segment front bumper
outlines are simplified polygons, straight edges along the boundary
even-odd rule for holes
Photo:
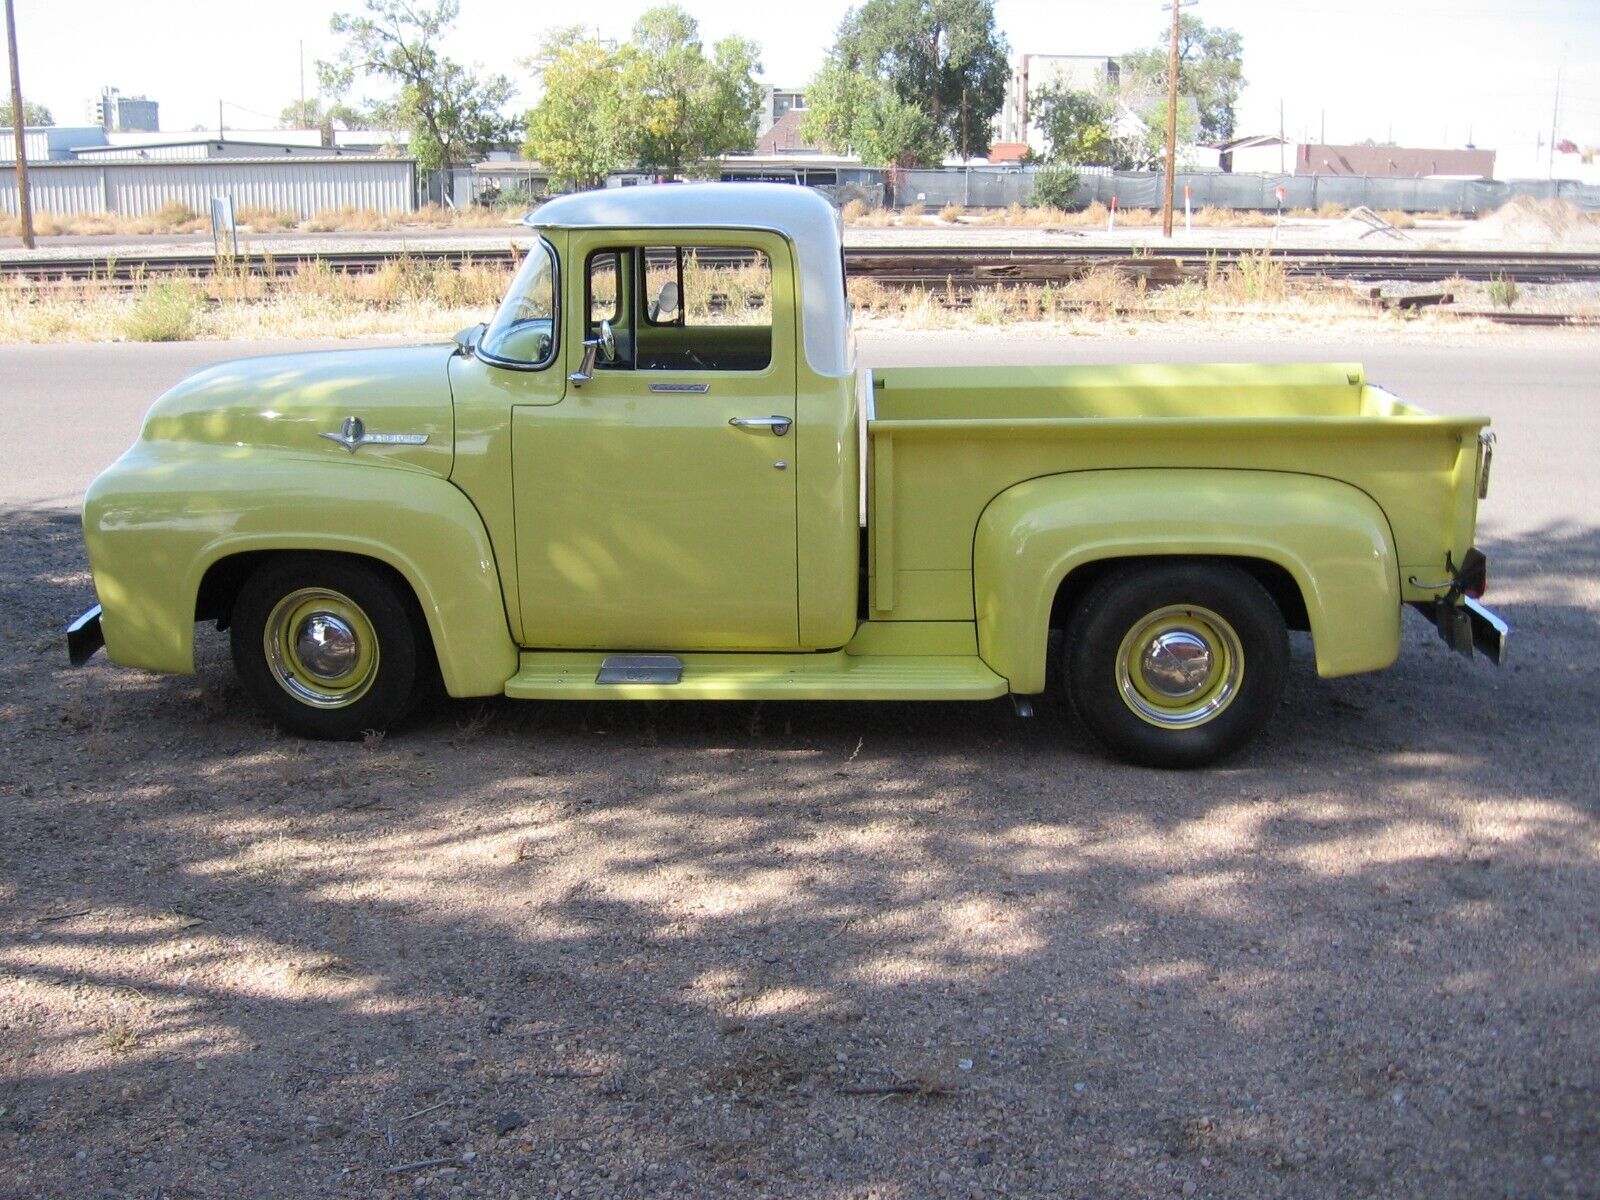
[[[84,612],[68,625],[66,633],[69,659],[72,666],[81,666],[105,645],[101,624],[102,608],[97,604]]]

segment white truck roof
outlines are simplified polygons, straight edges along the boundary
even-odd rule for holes
[[[850,372],[850,310],[845,294],[839,214],[825,198],[808,188],[787,184],[751,183],[714,183],[693,185],[652,185],[575,193],[553,199],[525,218],[526,225],[543,228],[696,229],[747,229],[779,233],[794,244],[798,260],[802,337],[807,363],[815,373],[834,377]]]

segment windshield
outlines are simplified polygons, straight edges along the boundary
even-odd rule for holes
[[[495,315],[478,343],[479,352],[495,361],[524,366],[544,366],[553,358],[555,334],[555,256],[549,245],[541,238],[529,251]]]

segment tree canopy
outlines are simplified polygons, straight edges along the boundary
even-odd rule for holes
[[[336,97],[346,96],[358,78],[377,78],[398,89],[390,98],[368,105],[376,121],[397,124],[411,132],[410,151],[424,170],[471,163],[508,135],[508,122],[501,112],[515,90],[506,76],[470,69],[441,54],[437,44],[459,14],[459,0],[436,0],[430,5],[418,0],[365,0],[364,14],[335,13],[329,27],[346,41],[337,59],[317,63],[322,89]]]
[[[1034,123],[1038,125],[1046,142],[1048,160],[1055,163],[1120,167],[1123,154],[1115,135],[1116,101],[1114,96],[1093,91],[1071,89],[1057,82],[1033,90],[1029,100]]]
[[[721,154],[749,149],[754,142],[761,90],[755,78],[760,69],[757,46],[744,38],[730,37],[715,44],[707,57],[696,21],[678,5],[667,5],[642,13],[629,42],[617,47],[574,27],[552,35],[532,64],[541,76],[544,92],[538,105],[527,114],[524,150],[574,187],[597,187],[611,171],[632,164],[673,175],[701,173]]]
[[[52,113],[43,105],[23,98],[23,126],[30,127],[53,126],[55,122]],[[10,100],[0,101],[0,127],[13,128],[13,112]]]
[[[729,37],[715,44],[708,59],[699,38],[698,23],[676,4],[652,8],[641,15],[634,28],[627,73],[630,104],[635,122],[633,150],[639,165],[674,175],[697,171],[711,158],[733,150],[748,150],[754,142],[761,89],[755,78],[760,69],[758,46],[745,38]]]
[[[580,189],[602,186],[607,175],[627,164],[628,118],[625,96],[629,52],[586,35],[580,26],[552,33],[532,64],[543,80],[544,94],[539,104],[527,114],[523,154],[544,164],[562,185]]]
[[[806,133],[834,149],[854,148],[867,162],[896,163],[935,162],[950,152],[984,153],[988,150],[990,122],[1002,106],[1009,72],[1007,43],[996,27],[993,0],[870,0],[846,14],[825,64],[808,87]]]
[[[1192,98],[1198,110],[1198,137],[1210,141],[1224,141],[1234,137],[1237,102],[1244,83],[1242,72],[1242,36],[1233,29],[1209,26],[1193,15],[1185,14],[1180,17],[1179,42],[1179,95]],[[1122,61],[1123,70],[1161,90],[1166,90],[1169,59],[1169,34],[1164,31],[1157,45],[1125,56]]]

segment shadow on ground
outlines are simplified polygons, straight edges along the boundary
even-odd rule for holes
[[[1205,774],[1150,773],[1110,762],[1057,710],[1023,723],[1006,706],[550,705],[450,702],[385,740],[330,747],[278,737],[241,703],[217,636],[206,632],[198,680],[63,665],[59,626],[92,598],[70,518],[14,511],[0,517],[0,791],[7,797],[0,855],[0,1162],[0,1196],[447,1195],[1591,1195],[1600,1165],[1600,1054],[1595,1035],[1600,863],[1592,675],[1600,532],[1562,528],[1495,555],[1518,645],[1506,672],[1452,658],[1414,621],[1400,665],[1381,676],[1318,682],[1303,644],[1281,720],[1247,756]]]

